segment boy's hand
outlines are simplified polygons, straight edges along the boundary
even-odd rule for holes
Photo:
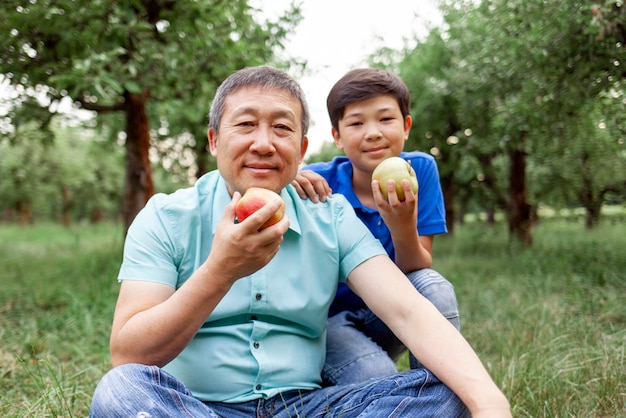
[[[321,201],[326,203],[326,199],[332,195],[332,191],[325,179],[320,175],[310,170],[300,170],[291,184],[295,187],[297,192],[302,199],[310,198],[315,203]]]
[[[378,210],[385,223],[393,236],[396,231],[407,231],[407,225],[414,225],[413,232],[417,224],[417,195],[413,193],[411,186],[408,180],[402,180],[402,187],[405,197],[404,201],[399,201],[395,186],[394,180],[389,180],[389,185],[388,200],[385,199],[381,191],[377,180],[373,180],[371,186],[374,199]]]

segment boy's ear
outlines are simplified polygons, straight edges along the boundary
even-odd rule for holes
[[[331,130],[332,135],[335,143],[338,148],[338,149],[342,150],[343,149],[343,145],[338,131],[333,127]]]
[[[410,115],[408,115],[405,117],[404,128],[404,137],[405,141],[408,140],[409,133],[412,125],[412,119]]]

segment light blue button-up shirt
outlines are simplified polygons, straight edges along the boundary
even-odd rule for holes
[[[376,255],[385,254],[385,250],[356,216],[350,204],[339,194],[324,203],[315,203],[300,198],[292,187],[288,186],[281,193],[290,222],[279,252],[268,265],[251,275],[237,281],[205,322],[189,345],[165,368],[185,383],[196,397],[205,401],[241,402],[262,397],[270,397],[282,392],[295,389],[312,389],[320,387],[320,375],[325,359],[325,333],[328,310],[339,282],[345,282],[349,273],[362,262]],[[144,280],[166,284],[178,289],[206,259],[210,252],[216,227],[231,199],[222,177],[215,171],[202,176],[193,187],[180,190],[170,195],[156,194],[138,215],[128,231],[119,280]]]

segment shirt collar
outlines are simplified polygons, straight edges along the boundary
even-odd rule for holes
[[[332,189],[334,193],[342,194],[349,202],[354,209],[359,209],[368,212],[378,212],[371,208],[364,206],[359,199],[354,191],[352,184],[353,168],[351,162],[346,157],[345,161],[340,162],[337,167],[338,177],[341,181],[338,182],[337,190]]]
[[[215,231],[220,220],[223,215],[225,206],[228,205],[232,198],[228,192],[225,181],[221,175],[218,175],[216,180],[214,192],[212,216],[212,230]],[[301,228],[298,220],[295,199],[301,199],[297,194],[294,188],[290,184],[280,192],[281,197],[285,203],[285,213],[288,217],[290,221],[290,229],[299,234],[301,234]]]

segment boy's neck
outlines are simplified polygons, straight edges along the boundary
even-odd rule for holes
[[[354,170],[352,178],[352,187],[355,193],[362,205],[367,207],[374,208],[376,207],[373,196],[371,188],[371,182],[372,180],[371,173],[367,173],[362,171]]]

